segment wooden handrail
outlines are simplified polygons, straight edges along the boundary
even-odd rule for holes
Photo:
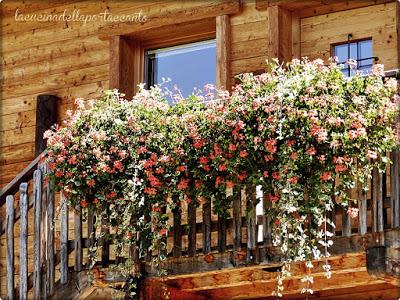
[[[9,183],[0,191],[0,206],[3,206],[5,204],[7,195],[13,195],[18,191],[19,187],[19,186],[22,182],[31,180],[34,171],[38,165],[38,164],[43,156],[47,155],[47,150],[45,150],[38,156],[26,167]]]

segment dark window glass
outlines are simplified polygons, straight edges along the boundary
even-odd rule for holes
[[[366,74],[370,73],[374,58],[372,48],[372,39],[367,39],[362,41],[343,43],[344,44],[335,45],[333,48],[333,55],[338,58],[339,64],[343,64],[343,73],[347,76],[352,76],[357,70],[362,73]],[[357,62],[357,68],[351,68],[347,62],[350,58]]]
[[[215,85],[216,77],[216,48],[215,39],[201,42],[187,44],[174,47],[151,50],[147,52],[147,83],[149,87],[155,84],[163,83],[163,79],[170,79],[171,81],[163,85],[175,93],[175,86],[179,89],[183,97],[187,97],[197,89],[203,90],[205,84],[211,84]]]

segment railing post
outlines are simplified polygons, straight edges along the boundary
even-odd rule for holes
[[[391,199],[392,219],[392,228],[396,228],[400,226],[400,169],[400,150],[396,150],[391,153],[391,160],[392,160],[390,181],[391,193]]]
[[[383,210],[382,187],[382,175],[376,167],[373,169],[372,186],[372,231],[375,232],[379,232],[383,231]]]
[[[207,199],[205,203],[202,205],[202,209],[203,225],[202,223],[203,231],[203,254],[207,254],[211,252],[211,203],[210,199]]]
[[[195,256],[196,252],[196,203],[193,201],[189,203],[188,208],[188,223],[189,227],[188,240],[188,255],[192,257],[193,256]]]
[[[6,250],[6,290],[7,294],[6,299],[9,300],[13,300],[14,298],[14,239],[14,196],[10,195],[6,197],[6,243],[7,241]]]
[[[363,188],[359,188],[358,198],[359,204],[359,232],[362,236],[363,235],[367,233],[367,196],[366,192]]]
[[[43,179],[41,170],[38,169],[34,171],[33,179],[34,183],[33,184],[34,206],[34,277],[33,281],[34,289],[34,299],[40,299],[41,295],[41,285],[42,287],[41,278],[41,272],[40,257],[41,249],[40,251],[41,242],[40,244],[41,238],[41,219],[42,211],[41,205],[42,185]]]
[[[68,281],[68,209],[67,200],[63,193],[61,191],[61,229],[60,227],[61,232],[60,236],[61,242],[61,248],[60,253],[61,251],[60,264],[61,277],[60,280],[61,284],[66,284]]]
[[[242,215],[241,196],[241,192],[240,187],[235,187],[233,191],[233,203],[232,207],[233,213],[233,247],[234,251],[239,251],[241,250],[242,230]]]
[[[82,247],[82,208],[79,206],[77,206],[74,213],[74,233],[75,237],[74,241],[75,261],[74,271],[81,271],[82,269],[83,250]]]
[[[246,204],[247,226],[247,262],[252,263],[256,262],[258,260],[257,245],[257,233],[256,204],[255,206],[256,198],[256,187],[252,185],[246,185]]]
[[[54,258],[55,260],[54,243],[54,198],[55,194],[54,193],[54,182],[51,180],[49,180],[46,185],[47,201],[47,277],[48,295],[51,296],[54,294],[55,278],[55,263]]]
[[[19,288],[20,292],[19,293],[20,299],[27,299],[28,291],[28,183],[21,183],[19,192],[20,194],[20,243],[19,247],[20,253],[20,265]]]
[[[173,257],[177,258],[181,256],[182,247],[181,216],[181,209],[180,207],[177,203],[176,205],[172,212],[173,212],[173,230],[174,234],[173,239]]]

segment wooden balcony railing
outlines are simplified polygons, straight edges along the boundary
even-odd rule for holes
[[[84,249],[92,246],[94,241],[93,234],[99,234],[94,225],[94,215],[90,214],[84,222],[79,211],[69,218],[69,211],[63,196],[56,197],[52,182],[43,179],[47,166],[36,159],[9,185],[1,193],[1,200],[6,199],[6,224],[2,231],[6,236],[7,299],[26,299],[31,288],[35,298],[46,298],[54,295],[56,283],[61,286],[67,284],[73,274],[87,268],[87,260],[83,256]],[[271,245],[271,218],[263,213],[268,203],[260,190],[256,191],[256,186],[246,186],[242,191],[236,191],[228,219],[213,214],[211,205],[207,202],[200,207],[190,204],[185,209],[170,211],[172,229],[168,234],[167,240],[168,258],[163,267],[171,274],[179,274],[212,270],[243,265],[275,262],[278,254]],[[372,173],[371,188],[369,193],[358,191],[359,209],[359,219],[351,219],[345,211],[338,207],[332,212],[333,219],[336,225],[334,254],[364,250],[366,246],[355,243],[354,237],[361,236],[377,245],[385,242],[379,238],[386,229],[398,228],[400,224],[400,151],[396,150],[391,155],[393,163],[387,168],[387,172],[382,174],[375,169]],[[18,220],[20,230],[19,243],[19,278],[17,291],[14,277],[15,271],[14,226]],[[101,249],[101,264],[106,265],[113,261],[109,244],[102,240]],[[30,221],[28,212],[33,205],[33,234],[34,248],[32,254],[28,253],[28,234]],[[144,263],[150,276],[154,271],[149,264]],[[55,218],[55,206],[60,203],[60,213]],[[33,272],[28,272],[28,261],[33,264]],[[70,263],[70,255],[73,251],[73,267]],[[69,224],[73,224],[73,230],[69,230]],[[73,239],[69,239],[69,234],[73,234]],[[260,200],[261,204],[255,205]]]

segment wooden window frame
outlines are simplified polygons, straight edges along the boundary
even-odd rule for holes
[[[216,88],[229,90],[231,86],[230,57],[230,47],[231,43],[230,34],[230,14],[238,13],[241,9],[241,2],[237,0],[226,0],[217,3],[212,6],[203,7],[191,13],[179,11],[170,13],[165,20],[160,17],[151,23],[141,27],[136,24],[131,25],[123,23],[113,27],[100,29],[100,39],[110,39],[110,78],[109,85],[111,89],[116,88],[126,95],[128,100],[138,91],[138,84],[144,82],[145,59],[144,54],[148,49],[160,48],[215,38],[216,42]],[[176,20],[184,20],[177,23]]]

